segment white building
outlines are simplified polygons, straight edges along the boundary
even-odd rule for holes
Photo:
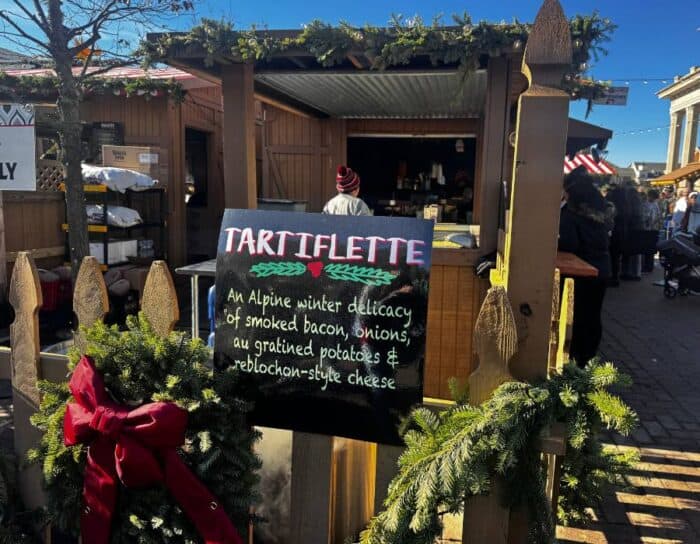
[[[666,173],[694,162],[695,151],[698,144],[698,123],[700,119],[700,67],[694,65],[686,75],[675,77],[672,84],[660,90],[656,95],[660,98],[670,100],[670,127],[666,168]]]
[[[633,177],[634,181],[639,184],[647,185],[650,180],[655,179],[664,174],[666,168],[666,164],[661,162],[650,162],[634,161],[628,166],[634,172]]]

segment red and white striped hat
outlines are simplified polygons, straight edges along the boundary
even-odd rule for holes
[[[340,165],[337,170],[336,181],[336,187],[339,192],[344,193],[350,193],[360,187],[360,178],[357,173],[348,167]]]

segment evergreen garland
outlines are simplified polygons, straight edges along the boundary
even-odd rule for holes
[[[186,93],[181,84],[174,80],[162,80],[145,77],[132,79],[103,77],[89,77],[83,81],[80,89],[84,97],[111,95],[130,97],[143,97],[146,101],[156,97],[166,96],[179,103],[183,101]],[[37,101],[56,100],[58,96],[59,79],[52,75],[15,76],[0,71],[0,98],[18,101]]]
[[[484,57],[508,50],[524,50],[531,25],[517,21],[494,24],[482,21],[475,24],[468,13],[453,16],[453,25],[445,26],[440,16],[427,23],[420,17],[406,18],[394,15],[387,27],[365,26],[357,27],[341,21],[336,27],[317,19],[306,25],[298,36],[284,37],[263,29],[236,30],[230,22],[204,19],[187,33],[165,34],[158,42],[143,42],[140,53],[148,65],[165,60],[176,48],[199,47],[205,52],[205,64],[212,65],[217,57],[231,57],[246,61],[264,61],[281,52],[294,51],[310,53],[323,67],[331,67],[347,61],[347,54],[362,53],[372,62],[372,69],[381,70],[410,63],[417,55],[427,56],[433,65],[456,65],[466,75],[479,68]],[[584,74],[591,68],[590,62],[608,53],[603,44],[609,42],[616,25],[595,11],[589,15],[576,15],[570,19],[573,50],[573,64],[562,85],[574,99],[586,99],[590,102],[603,94],[609,83],[585,79]]]
[[[172,402],[189,411],[185,445],[179,450],[187,465],[206,487],[219,499],[227,514],[243,535],[246,531],[250,504],[255,501],[254,488],[260,463],[251,448],[259,436],[246,422],[245,415],[250,407],[236,396],[236,372],[228,370],[213,372],[207,363],[211,353],[199,339],[190,341],[181,333],[172,333],[164,339],[156,335],[144,316],[127,318],[128,329],[122,333],[117,328],[98,323],[85,331],[88,343],[87,353],[93,360],[115,402],[135,407],[148,402],[163,401]],[[43,433],[39,449],[30,452],[30,460],[41,465],[48,497],[48,511],[51,521],[70,534],[78,535],[86,452],[86,446],[65,447],[63,441],[63,422],[67,400],[71,399],[67,384],[42,381],[39,385],[42,395],[40,410],[31,420]],[[187,544],[199,542],[198,532],[163,486],[132,490],[121,486],[112,526],[111,543],[116,544]],[[75,367],[81,354],[74,350],[70,355],[70,370]]]
[[[636,426],[637,416],[621,399],[611,394],[609,388],[627,383],[628,379],[610,363],[601,364],[592,362],[584,370],[568,363],[561,373],[538,385],[515,382],[504,383],[483,405],[458,404],[443,412],[436,412],[424,407],[416,408],[407,421],[404,437],[407,447],[399,461],[400,472],[391,483],[384,510],[373,519],[361,536],[362,544],[433,544],[442,529],[441,514],[461,512],[466,498],[489,493],[494,479],[501,478],[505,486],[503,499],[512,507],[525,509],[530,518],[529,542],[540,544],[552,542],[554,538],[554,521],[545,493],[545,473],[537,443],[542,431],[554,421],[566,422],[568,436],[567,452],[564,461],[559,509],[561,522],[587,519],[586,509],[597,505],[606,486],[621,482],[634,463],[634,458],[605,450],[601,447],[599,433],[603,427],[626,434]]]

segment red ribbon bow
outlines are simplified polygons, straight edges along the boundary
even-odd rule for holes
[[[217,500],[187,467],[175,449],[184,443],[188,413],[173,403],[159,402],[143,405],[133,410],[115,403],[108,396],[103,381],[90,358],[83,356],[77,366],[68,385],[76,402],[68,403],[64,423],[64,439],[66,446],[89,444],[83,491],[84,506],[81,516],[82,541],[87,544],[109,544],[110,527],[118,492],[117,478],[127,487],[140,487],[163,483],[194,524],[206,544],[243,544],[242,539]]]

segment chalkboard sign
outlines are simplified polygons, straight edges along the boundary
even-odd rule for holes
[[[422,397],[428,286],[432,238],[432,222],[405,218],[354,217],[251,210],[226,210],[219,239],[216,280],[216,316],[215,363],[217,368],[233,367],[239,371],[242,391],[253,401],[252,424],[394,444],[399,444],[398,426],[401,419]]]

